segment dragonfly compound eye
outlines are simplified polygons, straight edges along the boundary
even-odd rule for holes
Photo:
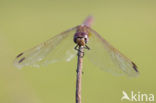
[[[87,44],[89,39],[87,35],[85,35],[84,39],[86,44]]]

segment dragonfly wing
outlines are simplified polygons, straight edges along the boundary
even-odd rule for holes
[[[75,34],[77,27],[75,27],[73,28],[68,30],[60,34],[55,36],[44,42],[38,45],[33,48],[26,51],[18,55],[14,61],[15,66],[19,68],[22,68],[23,66],[27,66],[29,65],[39,67],[37,66],[43,65],[49,63],[54,63],[60,61],[60,60],[69,61],[76,55],[76,51],[74,49],[75,43],[74,45],[73,39],[73,35]]]
[[[113,73],[115,75],[120,75],[127,74],[129,76],[136,76],[138,73],[137,66],[130,60],[121,53],[116,49],[111,46],[107,41],[100,36],[97,32],[90,28],[88,28],[89,34],[90,35],[88,45],[91,49],[87,51],[86,56],[87,54],[88,59],[94,64],[98,66],[100,68],[104,69],[106,71]]]

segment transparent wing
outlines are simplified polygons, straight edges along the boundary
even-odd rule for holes
[[[74,49],[75,45],[73,41],[73,35],[75,34],[77,26],[73,28],[68,30],[60,34],[55,36],[48,40],[38,45],[33,48],[26,51],[18,55],[14,61],[15,66],[19,68],[22,68],[23,66],[27,66],[29,65],[39,67],[37,66],[43,65],[49,63],[54,63],[62,60],[66,61],[70,61],[76,54],[76,51]]]
[[[116,49],[111,46],[107,41],[100,36],[97,32],[90,28],[88,28],[89,34],[90,35],[88,45],[91,49],[86,52],[88,53],[85,53],[85,54],[92,63],[96,65],[100,68],[104,69],[106,71],[113,73],[115,75],[120,75],[127,74],[129,76],[135,76],[139,73],[138,72],[136,65],[130,60],[122,54]]]

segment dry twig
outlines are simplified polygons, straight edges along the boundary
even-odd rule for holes
[[[77,74],[76,87],[76,103],[81,103],[81,85],[82,71],[83,57],[84,53],[83,52],[83,48],[84,50],[83,46],[79,46],[78,55],[77,69]]]

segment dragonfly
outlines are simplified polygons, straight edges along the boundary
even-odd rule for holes
[[[94,64],[99,68],[116,75],[125,75],[133,77],[133,76],[137,76],[139,73],[136,64],[127,57],[123,55],[120,51],[115,48],[110,44],[100,35],[94,30],[91,27],[92,22],[94,17],[90,16],[85,19],[85,21],[80,25],[76,26],[61,33],[38,45],[21,53],[17,55],[14,61],[14,65],[18,68],[21,68],[25,66],[32,66],[39,67],[39,66],[51,63],[55,63],[61,61],[65,61],[69,62],[70,61],[77,55],[77,51],[79,46],[83,46],[85,49],[85,57],[89,59],[90,62]]]

